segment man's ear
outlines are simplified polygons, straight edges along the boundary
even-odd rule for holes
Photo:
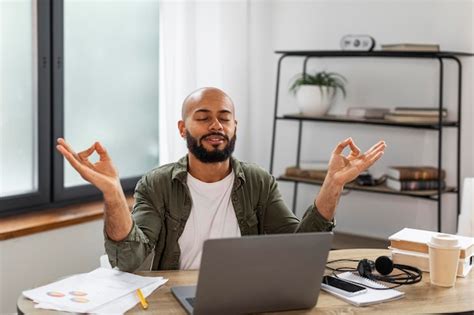
[[[181,121],[178,121],[178,126],[179,132],[182,138],[185,138],[186,137],[186,133],[185,122],[183,120],[179,120]]]

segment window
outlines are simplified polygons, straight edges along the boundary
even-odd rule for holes
[[[83,180],[54,148],[57,137],[64,137],[79,152],[98,140],[106,147],[120,173],[123,188],[131,192],[141,175],[158,164],[158,0],[87,1],[79,0],[28,0],[0,1],[0,205],[0,214],[13,213],[29,208],[47,207],[58,202],[66,203],[88,198],[100,198],[99,191]]]
[[[32,52],[37,50],[37,31],[34,27],[34,21],[32,13],[34,9],[30,1],[19,1],[15,3],[11,1],[1,1],[0,6],[0,21],[1,25],[0,50],[0,98],[0,196],[6,196],[36,192],[38,188],[37,119],[38,108],[37,85],[38,80],[37,69],[37,55]],[[13,33],[7,30],[16,30]]]

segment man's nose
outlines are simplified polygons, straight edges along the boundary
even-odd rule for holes
[[[210,130],[223,130],[223,126],[222,125],[217,118],[215,119],[213,119],[209,127]]]

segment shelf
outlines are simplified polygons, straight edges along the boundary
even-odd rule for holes
[[[412,128],[429,129],[439,129],[438,123],[410,123],[398,122],[390,121],[382,119],[373,119],[357,118],[339,115],[313,116],[309,116],[301,114],[288,114],[281,116],[277,117],[278,120],[291,120],[308,121],[327,122],[350,123],[370,125],[380,125],[384,126],[405,127]],[[443,127],[458,127],[459,125],[457,121],[445,121],[441,122]]]
[[[473,53],[450,51],[446,51],[432,52],[428,51],[424,52],[416,51],[369,51],[371,52],[363,51],[353,51],[331,50],[319,50],[317,51],[275,51],[275,53],[288,55],[289,56],[303,56],[326,57],[389,57],[412,58],[427,58],[450,57],[470,57],[474,56]]]
[[[345,189],[361,191],[377,193],[382,193],[403,196],[407,196],[419,198],[423,198],[431,200],[437,200],[438,196],[438,190],[414,191],[399,191],[393,190],[389,188],[384,185],[372,186],[361,186],[355,183],[350,183],[345,185]],[[277,180],[283,181],[303,183],[308,184],[321,186],[323,182],[323,180],[310,179],[306,178],[297,177],[283,175],[277,178]],[[453,187],[448,187],[441,193],[457,193],[457,190]]]
[[[273,174],[273,169],[276,149],[276,132],[279,120],[288,120],[299,121],[298,125],[296,157],[296,164],[300,163],[301,153],[301,141],[303,134],[303,121],[328,123],[370,125],[407,128],[422,130],[437,130],[438,146],[437,154],[438,160],[438,170],[442,169],[443,162],[442,157],[443,149],[442,132],[443,128],[454,128],[457,137],[456,146],[457,159],[456,168],[456,186],[448,187],[438,193],[438,190],[422,191],[397,191],[390,189],[384,185],[376,186],[360,186],[354,183],[345,185],[345,189],[418,198],[437,202],[437,217],[438,233],[442,227],[442,201],[441,194],[452,193],[456,194],[457,211],[456,228],[458,223],[461,205],[459,189],[460,185],[461,137],[462,89],[461,91],[463,67],[462,57],[473,57],[474,53],[470,52],[450,51],[373,51],[313,50],[279,50],[274,52],[279,54],[277,65],[277,82],[273,122],[272,140],[269,171]],[[305,72],[310,58],[343,58],[347,57],[357,61],[366,58],[385,58],[420,59],[438,61],[433,63],[439,70],[439,85],[436,92],[439,102],[438,107],[444,107],[443,91],[445,87],[444,65],[447,60],[453,61],[456,67],[457,81],[457,105],[458,111],[456,120],[446,120],[431,122],[400,122],[378,119],[355,118],[344,115],[306,116],[298,113],[292,114],[279,115],[279,97],[281,85],[281,70],[285,57],[299,57]],[[314,185],[322,185],[323,180],[314,180],[307,178],[282,176],[277,179],[294,183],[292,210],[297,208],[298,183],[302,183]]]

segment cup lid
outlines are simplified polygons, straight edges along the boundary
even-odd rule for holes
[[[460,247],[459,243],[458,238],[452,235],[446,234],[436,234],[432,236],[430,241],[428,245],[432,247],[445,248],[458,248]]]

